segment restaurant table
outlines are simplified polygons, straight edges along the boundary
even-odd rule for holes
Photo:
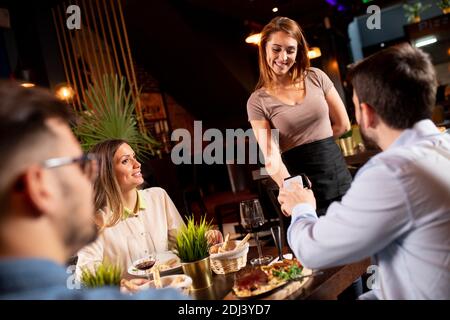
[[[303,286],[300,289],[286,297],[286,300],[302,299],[319,300],[336,300],[339,294],[343,292],[348,287],[357,279],[366,272],[370,262],[370,257],[361,261],[342,266],[321,270],[323,273],[313,277]],[[190,296],[197,300],[223,300],[230,292],[234,283],[234,273],[223,275],[217,275],[213,273],[213,285],[208,288],[191,291]],[[269,254],[276,258],[277,252],[275,247],[264,247],[264,254]],[[257,255],[256,248],[251,247],[248,256],[248,261]],[[288,252],[287,247],[283,250],[284,254]]]

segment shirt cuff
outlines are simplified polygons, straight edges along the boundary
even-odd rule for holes
[[[292,216],[292,220],[291,223],[293,223],[299,220],[304,219],[310,219],[317,220],[318,218],[317,214],[313,206],[307,203],[300,203],[302,204],[298,204],[293,208],[291,218]]]

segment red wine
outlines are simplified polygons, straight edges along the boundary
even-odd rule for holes
[[[154,260],[149,260],[142,262],[134,266],[139,270],[145,270],[150,269],[154,265],[156,261]]]

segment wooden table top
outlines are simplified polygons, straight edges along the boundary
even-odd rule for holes
[[[312,278],[298,290],[291,293],[286,299],[289,300],[297,299],[326,300],[333,300],[357,279],[367,271],[367,268],[370,264],[370,259],[367,258],[361,261],[338,267],[321,270],[323,273]],[[198,290],[191,292],[191,297],[197,300],[217,300],[228,299],[234,282],[234,277],[235,273],[231,273],[226,275],[217,275],[213,273],[213,285],[209,288]],[[264,254],[268,254],[273,256],[277,256],[276,247],[264,247]],[[251,247],[248,256],[248,260],[256,256],[256,248]],[[283,251],[287,254],[287,248]]]

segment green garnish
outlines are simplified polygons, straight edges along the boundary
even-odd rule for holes
[[[303,268],[296,265],[292,265],[286,271],[282,270],[281,271],[275,270],[272,271],[273,275],[284,280],[293,280],[299,276],[301,275],[302,271]]]

